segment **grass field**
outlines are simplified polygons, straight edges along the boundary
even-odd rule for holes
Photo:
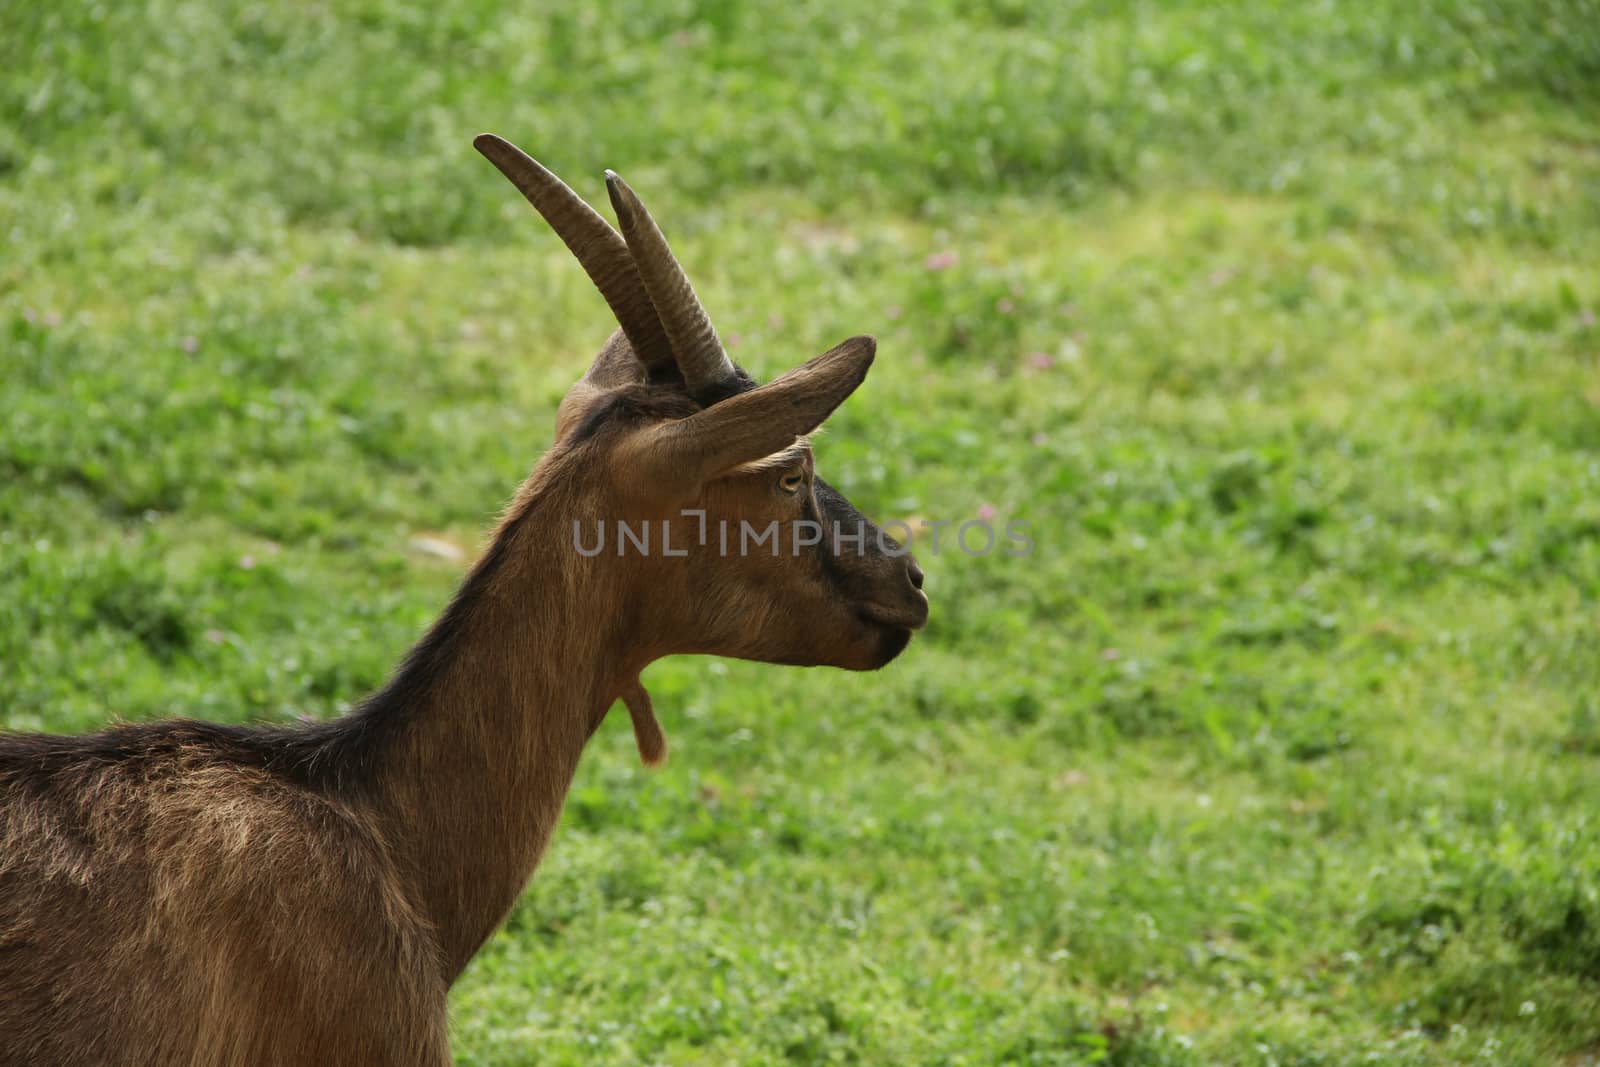
[[[1029,558],[922,552],[935,612],[929,630],[885,673],[862,676],[699,660],[664,661],[647,674],[675,753],[661,772],[642,770],[621,714],[594,741],[542,871],[452,999],[462,1064],[1589,1064],[1600,1056],[1600,4],[1587,0],[1259,4],[894,0],[831,11],[803,2],[552,3],[521,11],[491,2],[216,3],[6,4],[0,29],[0,725],[61,731],[177,713],[226,720],[331,716],[374,687],[445,601],[466,563],[417,548],[423,536],[477,550],[481,533],[549,440],[555,403],[613,326],[575,262],[469,142],[481,128],[505,133],[603,203],[602,167],[621,171],[660,215],[738,360],[769,376],[855,332],[879,336],[876,369],[818,443],[820,469],[877,518],[1027,520],[1037,546]]]

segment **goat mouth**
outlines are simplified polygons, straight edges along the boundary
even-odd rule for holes
[[[927,610],[925,602],[920,611],[892,610],[876,605],[863,605],[857,608],[856,613],[859,618],[877,628],[904,632],[908,635],[924,626],[927,620]]]
[[[876,632],[872,643],[871,660],[868,665],[869,669],[881,669],[897,658],[908,646],[914,637],[914,630],[906,626],[867,619],[867,624]]]

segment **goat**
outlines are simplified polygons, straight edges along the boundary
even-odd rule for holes
[[[670,654],[712,654],[785,664],[877,669],[896,657],[928,616],[916,561],[817,476],[807,436],[863,381],[876,349],[871,337],[854,337],[764,386],[733,364],[655,221],[625,182],[606,172],[621,235],[559,179],[507,141],[484,133],[474,145],[511,180],[575,254],[621,324],[558,408],[554,443],[520,488],[454,598],[381,689],[340,718],[291,726],[237,726],[182,720],[120,725],[86,737],[0,734],[0,1063],[36,1066],[124,1065],[448,1064],[446,992],[505,917],[545,851],[585,744],[618,699],[627,706],[644,762],[661,760],[666,744],[639,677],[646,664]],[[772,551],[732,552],[706,529],[731,523],[814,524],[834,534]],[[658,529],[657,552],[575,552],[579,524],[611,519]]]

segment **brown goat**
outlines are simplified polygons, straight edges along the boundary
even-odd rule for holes
[[[545,849],[585,744],[617,699],[627,704],[644,760],[659,761],[665,746],[638,675],[649,662],[674,653],[714,654],[779,663],[877,669],[896,657],[928,615],[917,565],[814,474],[807,436],[863,380],[875,351],[871,338],[854,338],[762,387],[732,364],[654,221],[620,178],[606,178],[622,235],[550,173],[504,140],[485,134],[475,144],[528,198],[578,257],[622,325],[560,405],[555,443],[524,484],[450,605],[380,690],[347,715],[321,724],[240,727],[180,720],[120,726],[86,737],[0,734],[0,1063],[42,1067],[98,1065],[447,1064],[446,992],[509,911]],[[630,533],[603,552],[587,548],[600,524],[624,522]],[[777,523],[780,541],[749,547],[747,533]]]

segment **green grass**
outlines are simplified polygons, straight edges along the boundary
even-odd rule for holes
[[[660,773],[641,770],[621,715],[592,744],[545,867],[453,996],[457,1053],[463,1064],[1112,1064],[1590,1063],[1600,1054],[1600,6],[1592,0],[1246,5],[887,1],[849,11],[798,3],[447,4],[370,0],[337,4],[8,4],[0,22],[0,725],[61,731],[176,713],[230,720],[334,714],[373,687],[444,602],[462,567],[415,550],[419,533],[471,545],[547,443],[556,401],[612,326],[568,254],[468,142],[482,128],[509,135],[602,202],[601,168],[622,171],[658,211],[739,360],[768,376],[857,331],[879,335],[878,365],[818,445],[822,470],[875,516],[1031,521],[1032,557],[926,555],[932,626],[889,671],[864,677],[685,659],[649,672],[675,756]]]

